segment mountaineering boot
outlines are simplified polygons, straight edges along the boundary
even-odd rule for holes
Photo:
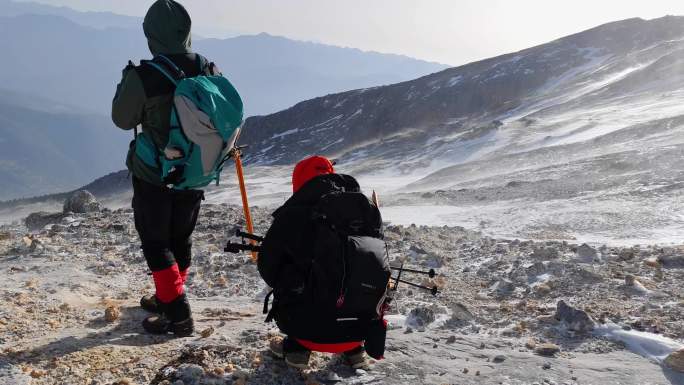
[[[276,358],[283,359],[284,357],[283,342],[283,338],[279,337],[274,337],[269,343],[269,348],[271,352]]]
[[[309,365],[309,361],[311,353],[310,351],[296,351],[294,352],[289,352],[285,353],[285,361],[288,366],[299,369],[307,369]]]
[[[157,298],[156,295],[146,295],[141,298],[140,303],[141,308],[146,311],[153,313],[160,313],[162,312]]]
[[[307,369],[309,365],[309,361],[311,353],[310,351],[302,346],[294,340],[288,337],[287,337],[281,342],[282,350],[285,361],[288,366],[299,369]],[[273,348],[271,351],[274,352]]]
[[[148,333],[155,334],[165,334],[172,333],[177,337],[187,337],[192,335],[194,331],[194,323],[192,318],[177,322],[172,322],[163,314],[150,316],[143,321],[143,327]]]
[[[363,347],[359,347],[355,349],[344,353],[343,354],[343,358],[345,363],[350,366],[354,369],[369,369],[369,364],[367,360],[365,355],[365,351]]]
[[[158,315],[154,315],[147,318],[143,321],[143,328],[148,332],[154,334],[163,334],[172,333],[178,337],[186,337],[192,335],[194,331],[194,325],[189,304],[186,295],[184,293],[169,304],[160,304],[164,308],[162,313]]]

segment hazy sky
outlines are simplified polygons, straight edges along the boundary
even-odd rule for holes
[[[293,38],[390,53],[397,53],[454,65],[522,49],[608,22],[632,17],[653,18],[668,15],[684,15],[684,0],[576,0],[572,1],[552,0],[187,0],[181,1],[190,11],[195,25],[202,25],[211,30],[228,30],[250,33],[266,32]],[[82,10],[104,10],[125,14],[142,16],[152,1],[148,0],[37,0],[44,3],[68,6]]]

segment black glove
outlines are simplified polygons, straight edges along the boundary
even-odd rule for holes
[[[183,182],[184,180],[183,176],[184,170],[184,165],[178,165],[173,168],[163,181],[165,185],[177,185]]]

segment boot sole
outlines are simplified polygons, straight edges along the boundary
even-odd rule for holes
[[[185,333],[187,332],[180,333],[169,330],[164,331],[152,330],[144,329],[146,333],[153,335],[171,335],[175,337],[182,338],[189,337],[193,336],[194,332],[194,331]]]
[[[304,364],[294,363],[285,358],[285,361],[287,365],[293,368],[300,369],[304,370],[309,368],[309,364]]]
[[[176,337],[180,338],[184,338],[193,336],[194,332],[194,331],[179,333],[171,331],[172,334]]]

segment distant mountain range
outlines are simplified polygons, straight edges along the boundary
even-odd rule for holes
[[[130,135],[114,128],[109,119],[112,98],[123,68],[129,60],[150,58],[140,18],[107,13],[78,12],[68,8],[29,3],[0,0],[0,29],[5,35],[0,41],[3,65],[0,75],[0,145],[4,152],[0,157],[0,177],[6,177],[0,189],[0,199],[10,199],[75,188],[100,175],[121,169]],[[397,55],[387,55],[300,41],[262,34],[228,39],[202,39],[194,41],[194,49],[212,59],[239,90],[245,102],[247,114],[267,114],[316,96],[352,89],[406,80],[443,69],[444,65],[417,60]],[[105,153],[97,152],[105,146]]]
[[[318,96],[345,90],[390,84],[415,78],[445,69],[446,65],[421,61],[404,56],[362,51],[357,49],[336,47],[317,43],[297,41],[262,33],[254,36],[240,36],[228,39],[203,39],[194,43],[196,50],[207,55],[220,66],[221,70],[233,81],[244,98],[248,111],[257,114],[277,111],[291,106],[298,102]]]
[[[59,16],[70,20],[75,23],[85,26],[97,29],[103,29],[112,28],[142,30],[143,18],[115,14],[110,12],[80,12],[67,7],[60,7],[34,2],[20,2],[8,0],[0,0],[0,16],[7,17],[13,17],[30,14],[35,15],[46,15]]]
[[[0,178],[3,182],[0,191],[0,199],[9,199],[17,197],[41,195],[57,191],[68,190],[106,173],[123,168],[124,153],[130,137],[119,130],[112,127],[109,119],[102,115],[75,113],[69,106],[38,98],[0,89]]]
[[[3,70],[0,75],[3,88],[36,94],[56,100],[62,100],[96,113],[107,113],[115,87],[127,62],[150,58],[140,18],[105,13],[79,12],[66,8],[51,7],[33,3],[22,3],[0,0],[0,29],[9,32],[0,44],[3,55]],[[287,39],[266,34],[225,39],[195,39],[193,49],[215,62],[243,95],[248,115],[267,114],[289,107],[300,101],[326,94],[359,88],[393,83],[410,79],[444,69],[445,65],[426,62],[398,55],[382,54]]]

